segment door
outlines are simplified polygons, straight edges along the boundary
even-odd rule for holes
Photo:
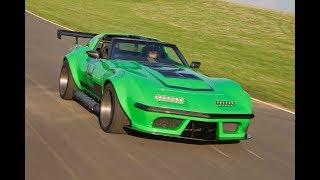
[[[94,58],[88,57],[89,59],[87,60],[86,67],[85,76],[87,87],[87,92],[88,92],[95,97],[99,99],[102,97],[102,87],[104,86],[103,82],[103,78],[106,78],[108,75],[109,70],[110,72],[110,68],[106,67],[103,66],[104,60],[105,62],[108,57],[109,47],[110,47],[109,42],[102,42],[101,44],[97,46],[96,51],[98,51],[100,55],[100,58]]]
[[[84,89],[84,91],[92,95],[94,95],[93,87],[94,85],[92,77],[92,75],[97,65],[98,62],[98,65],[101,59],[97,58],[92,58],[94,57],[87,56],[87,57],[82,67],[83,76],[83,80],[81,83],[81,85]],[[103,37],[100,36],[95,38],[97,39],[91,39],[89,43],[90,44],[92,40],[91,48],[87,49],[90,50],[100,52],[101,49],[103,44]],[[97,38],[99,39],[98,41]]]
[[[90,94],[100,99],[101,95],[102,95],[101,86],[99,83],[102,77],[101,72],[102,74],[103,69],[101,69],[102,67],[102,59],[95,59],[91,58],[91,59],[87,61],[86,71],[85,76],[88,87],[87,89]]]

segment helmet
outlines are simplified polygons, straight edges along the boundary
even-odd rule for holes
[[[155,53],[156,51],[159,57],[161,50],[160,52],[160,47],[156,45],[152,44],[148,44],[143,48],[142,52],[142,56],[145,57],[147,57],[149,52],[155,51]]]
[[[148,52],[153,51],[160,52],[160,50],[159,46],[153,45],[154,44],[150,45],[147,45],[146,50]]]

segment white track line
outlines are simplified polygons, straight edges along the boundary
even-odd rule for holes
[[[54,22],[44,18],[31,12],[27,10],[25,10],[26,12],[35,16],[43,20],[53,24],[57,26],[61,27],[68,30],[75,31],[71,29],[66,27]],[[296,113],[285,109],[271,104],[260,100],[255,98],[252,98],[253,100],[267,105],[280,110],[293,114],[294,114]]]
[[[230,156],[224,153],[220,150],[214,146],[210,145],[210,147],[217,151],[219,153],[225,156],[225,157],[232,158]]]
[[[265,104],[274,108],[280,109],[281,110],[295,115],[295,112],[290,111],[286,109],[276,106],[266,102],[260,100],[255,98],[252,98],[253,100],[261,103]]]
[[[247,151],[251,154],[255,156],[260,159],[264,160],[265,159],[255,153],[248,149],[244,149]]]
[[[31,12],[27,10],[25,10],[26,12],[35,16],[43,20],[53,24],[57,26],[61,27],[68,30],[75,31],[71,29],[61,25],[49,20],[42,17]]]

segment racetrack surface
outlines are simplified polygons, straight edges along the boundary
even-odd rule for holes
[[[254,138],[235,144],[191,144],[160,140],[148,139],[130,135],[121,135],[104,133],[99,127],[97,117],[89,112],[77,103],[73,101],[66,101],[61,99],[58,92],[58,80],[63,56],[74,43],[74,39],[68,38],[59,41],[56,37],[56,31],[59,27],[36,17],[26,12],[25,16],[26,24],[26,70],[25,79],[26,107],[25,111],[26,117],[25,127],[26,131],[25,139],[26,143],[25,153],[26,157],[26,180],[89,179],[183,179],[269,179],[294,179],[295,161],[294,157],[295,149],[294,136],[295,118],[293,114],[256,102],[253,107],[255,116],[248,131]]]

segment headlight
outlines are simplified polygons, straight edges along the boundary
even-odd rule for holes
[[[171,102],[173,103],[184,104],[185,100],[184,98],[180,97],[172,97],[164,95],[156,95],[155,98],[157,101]]]

